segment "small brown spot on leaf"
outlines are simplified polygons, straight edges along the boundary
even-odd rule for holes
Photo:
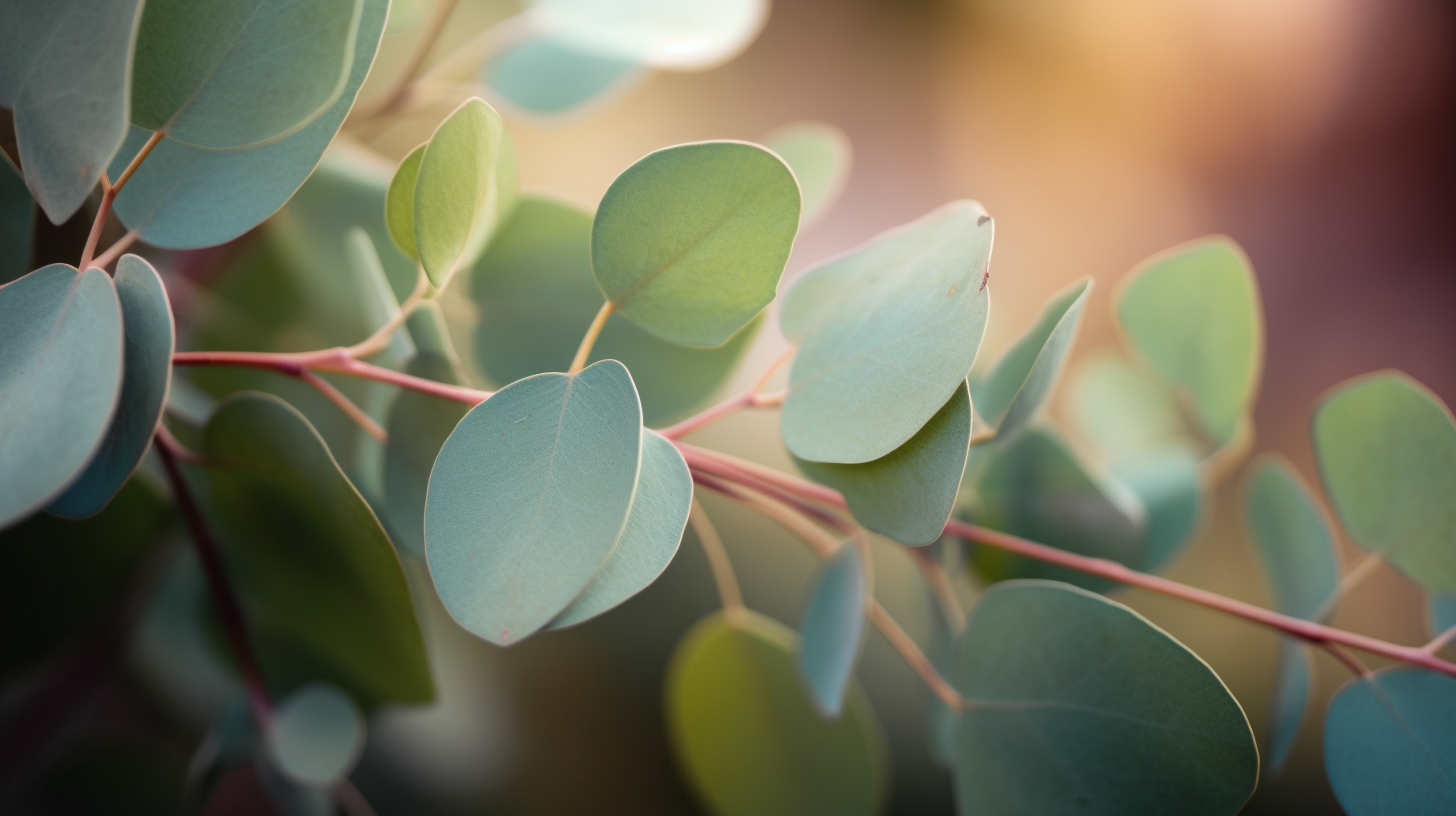
[[[952,285],[949,290],[947,295],[948,297],[953,296],[955,292],[957,287],[956,285]]]

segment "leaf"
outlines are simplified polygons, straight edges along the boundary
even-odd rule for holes
[[[177,249],[199,248],[225,243],[245,233],[277,211],[305,181],[336,134],[372,64],[388,10],[388,0],[363,0],[347,83],[333,105],[297,132],[262,145],[222,150],[199,148],[165,137],[147,157],[114,202],[114,211],[129,229],[137,230],[141,240],[153,246]],[[133,127],[109,169],[112,179],[117,177],[152,134],[144,128]]]
[[[127,128],[131,63],[141,5],[140,0],[50,0],[46,2],[8,2],[0,6],[0,107],[12,109],[19,159],[34,197],[54,224],[64,223],[79,209],[122,144]]]
[[[751,43],[768,19],[768,0],[687,0],[667,4],[650,0],[533,0],[549,29],[569,44],[589,52],[672,70],[703,70],[729,61]]]
[[[850,691],[843,715],[836,720],[825,720],[806,696],[793,661],[794,634],[776,622],[748,611],[739,624],[718,613],[699,622],[680,644],[667,673],[667,722],[677,760],[694,789],[712,812],[726,816],[756,816],[760,814],[835,814],[839,816],[868,816],[880,812],[887,786],[886,758],[881,728],[859,684]]]
[[[560,628],[585,621],[612,609],[646,588],[660,576],[676,554],[687,522],[693,494],[693,483],[687,465],[675,446],[665,438],[651,431],[644,431],[641,470],[626,524],[610,556],[578,596],[551,621],[550,628]]]
[[[1433,638],[1442,634],[1456,626],[1456,596],[1448,595],[1432,595],[1427,598],[1427,614],[1430,633]]]
[[[958,726],[955,779],[960,816],[1020,813],[1057,814],[1231,814],[1237,812],[1253,793],[1258,775],[1258,753],[1241,707],[1214,672],[1187,648],[1129,608],[1087,591],[1045,581],[1020,581],[996,586],[983,595],[957,645],[955,683],[967,702]]]
[[[114,416],[98,450],[78,479],[46,508],[51,512],[69,518],[89,517],[100,512],[128,480],[151,445],[151,440],[160,422],[170,384],[175,337],[172,313],[165,287],[153,267],[141,257],[128,254],[120,258],[113,281],[120,304],[123,327],[123,377]]]
[[[1309,646],[1295,638],[1281,637],[1274,693],[1271,702],[1268,742],[1268,754],[1265,759],[1265,769],[1273,778],[1281,774],[1295,743],[1307,711],[1309,697],[1313,689],[1313,663]]]
[[[725,342],[773,300],[798,227],[800,195],[791,171],[777,156],[755,145],[738,142],[718,141],[679,145],[649,153],[618,176],[604,195],[592,226],[591,264],[601,291],[618,311],[651,334],[670,342],[692,346],[716,346]]]
[[[0,151],[0,285],[16,280],[31,270],[32,246],[32,234],[35,222],[35,207],[33,198],[18,170],[11,165],[7,157]]]
[[[1345,382],[1321,400],[1313,418],[1311,434],[1323,484],[1344,526],[1359,547],[1380,554],[1418,584],[1438,593],[1456,593],[1456,510],[1450,498],[1456,490],[1456,425],[1448,408],[1434,394],[1404,374],[1387,370]]]
[[[420,145],[413,150],[401,161],[389,183],[385,205],[385,217],[389,233],[395,245],[411,258],[418,259],[419,255],[414,233],[414,195],[420,167],[426,145]]]
[[[837,464],[813,462],[795,457],[795,463],[808,477],[842,492],[855,518],[868,529],[909,546],[927,545],[939,538],[956,502],[969,451],[972,413],[969,390],[964,386],[956,391],[935,416],[908,442],[884,457],[862,464]]]
[[[324,114],[345,93],[360,27],[364,0],[212,0],[150,0],[145,4],[137,37],[131,96],[133,123],[150,131],[163,131],[176,142],[202,148],[227,149],[263,144],[294,134]]]
[[[781,157],[792,170],[799,184],[802,198],[800,231],[820,220],[838,199],[848,179],[851,164],[852,148],[847,136],[838,127],[820,122],[800,122],[781,127],[764,137],[763,144]]]
[[[471,263],[478,255],[498,215],[500,203],[494,178],[505,125],[498,114],[481,100],[473,98],[466,101],[437,127],[420,159],[414,194],[413,222],[415,247],[432,284],[442,289],[459,265]]]
[[[1252,465],[1243,490],[1245,522],[1265,571],[1276,610],[1284,614],[1308,620],[1326,620],[1333,614],[1335,595],[1340,579],[1340,571],[1332,533],[1314,497],[1287,460],[1277,454],[1265,453]]]
[[[474,359],[484,375],[502,385],[540,372],[563,370],[573,357],[580,335],[601,305],[601,294],[591,272],[590,245],[592,218],[589,212],[548,199],[526,197],[493,237],[488,248],[471,272],[470,293],[481,315],[474,331]],[[749,344],[762,318],[756,319],[721,346],[710,349],[687,348],[657,338],[621,316],[612,315],[593,349],[592,360],[617,359],[630,369],[641,397],[645,421],[654,426],[685,416],[714,394],[731,372]]]
[[[1250,262],[1236,243],[1224,237],[1211,237],[1167,251],[1144,262],[1123,284],[1116,297],[1116,315],[1127,340],[1159,374],[1188,395],[1205,434],[1218,446],[1230,442],[1253,403],[1262,366],[1264,333],[1259,297]]]
[[[478,636],[500,645],[517,642],[549,623],[579,595],[608,558],[625,526],[638,479],[642,449],[641,411],[631,376],[621,364],[611,360],[594,364],[576,375],[540,374],[513,383],[470,411],[440,449],[429,482],[425,512],[426,560],[443,603],[457,622]]]
[[[504,49],[482,66],[480,80],[506,101],[528,113],[547,116],[567,113],[621,92],[643,80],[650,73],[633,61],[579,49],[554,35],[531,37]]]
[[[0,345],[0,427],[13,431],[0,434],[0,530],[45,505],[66,489],[83,470],[101,444],[112,419],[122,381],[122,334],[121,313],[116,291],[106,273],[94,268],[81,273],[66,264],[51,264],[0,289],[0,326],[4,326],[5,342]]]
[[[1043,310],[1035,325],[1008,350],[975,391],[973,397],[978,413],[997,428],[997,440],[1003,442],[1012,438],[1024,427],[1050,395],[1063,369],[1094,281],[1084,278],[1056,295]]]
[[[887,455],[915,435],[941,408],[969,374],[984,331],[990,301],[986,283],[994,223],[977,203],[961,200],[944,206],[916,221],[882,234],[867,244],[802,274],[787,294],[779,321],[786,337],[799,344],[781,417],[782,437],[793,454],[806,460],[841,463],[867,462]]]
[[[1156,571],[1171,561],[1192,540],[1204,516],[1206,502],[1200,471],[1200,460],[1187,449],[1173,447],[1154,452],[1133,455],[1116,462],[1110,470],[1112,476],[1132,491],[1146,511],[1147,518],[1135,568],[1147,572]]]
[[[265,742],[268,757],[276,768],[293,781],[313,787],[329,787],[348,776],[363,750],[365,738],[365,722],[362,714],[345,692],[335,686],[319,683],[297,689],[279,704],[274,720],[266,727]]]
[[[1456,688],[1456,680],[1434,672],[1405,669],[1390,669],[1348,682],[1335,694],[1327,713],[1324,732],[1324,752],[1327,775],[1339,803],[1350,816],[1397,813],[1406,816],[1435,816],[1456,811]]]
[[[1007,448],[997,450],[974,487],[979,500],[971,515],[978,524],[1082,555],[1108,559],[1133,567],[1140,560],[1145,520],[1135,497],[1120,482],[1095,476],[1080,463],[1065,442],[1048,429],[1033,428],[1019,436]],[[1116,585],[1063,568],[979,545],[971,550],[971,566],[984,581],[992,582],[1015,578],[1055,579],[1100,592]]]
[[[1196,443],[1185,431],[1174,394],[1155,377],[1115,353],[1103,352],[1096,354],[1078,368],[1070,379],[1069,389],[1070,417],[1079,437],[1088,444],[1104,459],[1113,463],[1140,454],[1156,454],[1172,449],[1197,449]]]
[[[797,653],[797,666],[811,699],[820,714],[827,719],[837,719],[842,713],[856,663],[863,647],[868,586],[867,578],[857,547],[847,542],[823,564],[815,578],[801,629],[802,636]]]
[[[316,432],[297,410],[271,395],[243,393],[221,402],[204,431],[202,451],[210,461],[206,472],[211,518],[216,520],[230,575],[236,582],[271,687],[286,692],[312,682],[334,682],[369,710],[386,702],[425,703],[434,697],[432,679],[405,577],[391,545],[370,508],[345,477]]]

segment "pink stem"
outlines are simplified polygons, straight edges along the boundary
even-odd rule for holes
[[[173,355],[173,365],[210,366],[241,366],[273,370],[294,377],[302,378],[305,371],[337,373],[386,383],[427,394],[475,406],[489,397],[494,393],[439,382],[398,372],[354,359],[342,347],[314,352],[290,353],[235,352],[181,352]]]

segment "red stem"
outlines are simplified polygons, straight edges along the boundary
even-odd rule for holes
[[[337,373],[386,383],[470,405],[478,404],[491,396],[492,392],[456,386],[398,372],[354,359],[342,347],[314,352],[294,353],[231,352],[184,352],[173,354],[173,365],[208,366],[241,366],[273,370],[294,377],[302,377],[305,371]]]

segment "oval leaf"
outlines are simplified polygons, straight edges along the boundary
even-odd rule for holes
[[[328,787],[346,777],[361,754],[365,739],[365,724],[362,714],[346,693],[333,685],[313,684],[297,690],[282,701],[267,728],[265,743],[268,755],[277,769],[297,783],[315,787]]]
[[[1071,378],[1069,391],[1070,417],[1079,437],[1094,449],[1103,459],[1114,463],[1139,454],[1156,454],[1172,449],[1196,449],[1195,440],[1187,435],[1174,394],[1159,380],[1116,353],[1103,352],[1097,354],[1079,367]]]
[[[527,112],[540,115],[559,115],[622,91],[645,78],[649,72],[633,61],[582,50],[557,37],[548,35],[532,37],[503,50],[482,66],[480,80],[509,103]]]
[[[456,621],[478,636],[501,645],[517,642],[547,624],[577,597],[607,560],[625,525],[638,479],[642,449],[641,410],[631,376],[619,362],[609,360],[594,364],[576,375],[541,374],[515,382],[471,410],[441,447],[429,481],[425,513],[426,556],[430,571],[444,604]]]
[[[786,338],[799,343],[780,425],[789,450],[805,460],[841,463],[867,462],[885,456],[909,440],[939,411],[968,375],[984,332],[989,305],[987,281],[994,222],[976,202],[962,201],[943,206],[917,221],[880,235],[864,246],[805,273],[787,294],[780,320]]]
[[[1243,492],[1245,522],[1264,568],[1276,609],[1283,614],[1310,620],[1330,618],[1334,610],[1334,596],[1340,580],[1340,570],[1331,530],[1312,494],[1286,459],[1276,454],[1265,453],[1251,467]]]
[[[1281,773],[1291,753],[1308,709],[1308,701],[1313,688],[1314,666],[1309,647],[1296,639],[1281,637],[1274,693],[1271,702],[1268,743],[1268,754],[1264,762],[1269,774],[1276,776]]]
[[[1092,280],[1087,277],[1055,295],[1043,310],[1035,325],[1012,346],[975,390],[974,397],[977,413],[996,427],[997,441],[1010,440],[1027,424],[1051,393],[1064,367],[1084,307],[1092,287]]]
[[[809,700],[798,677],[792,654],[794,635],[782,625],[749,611],[741,623],[731,622],[721,614],[708,617],[694,627],[679,646],[670,667],[667,682],[668,724],[677,760],[696,791],[713,812],[726,816],[758,816],[762,814],[835,814],[839,816],[869,816],[879,812],[886,785],[885,755],[879,723],[857,683],[851,691],[842,717],[826,721]]]
[[[1158,373],[1188,395],[1205,433],[1216,446],[1231,442],[1254,400],[1262,365],[1264,337],[1262,311],[1252,269],[1243,251],[1228,238],[1216,237],[1173,249],[1146,261],[1132,273],[1116,297],[1116,316],[1127,339]]]
[[[1252,734],[1240,706],[1214,672],[1183,645],[1127,607],[1091,593],[1053,582],[1021,581],[995,586],[981,598],[957,644],[955,683],[967,702],[958,726],[955,779],[960,816],[1024,813],[1057,816],[1061,814],[1231,814],[1237,812],[1253,793],[1258,775],[1258,756]]]
[[[7,431],[0,434],[0,529],[11,524],[54,499],[83,471],[107,434],[121,387],[123,358],[121,310],[115,288],[106,273],[94,268],[82,273],[63,263],[41,268],[0,289],[0,326],[4,326],[5,342],[0,345],[0,427]]]
[[[1456,812],[1456,680],[1434,672],[1404,669],[1385,670],[1347,683],[1331,701],[1324,728],[1324,751],[1326,771],[1338,801],[1350,816],[1372,816],[1397,813],[1403,816],[1434,816]]]
[[[850,173],[852,150],[848,137],[837,127],[822,122],[799,122],[782,127],[764,137],[763,144],[781,157],[792,170],[799,184],[802,200],[800,227],[801,231],[819,220],[833,205],[840,196]]]
[[[823,717],[836,719],[841,715],[855,666],[863,646],[868,583],[858,549],[848,541],[824,563],[815,580],[801,629],[801,642],[797,651],[798,667],[812,700]]]
[[[415,183],[413,213],[414,244],[431,283],[442,289],[459,265],[472,262],[482,248],[501,206],[495,181],[497,158],[503,140],[504,124],[498,114],[480,99],[472,98],[465,102],[437,127],[421,157]]]
[[[1449,410],[1433,393],[1400,372],[1382,372],[1346,382],[1322,400],[1314,416],[1311,434],[1324,486],[1346,530],[1358,546],[1381,555],[1416,582],[1438,593],[1456,593],[1456,504],[1449,499],[1456,493],[1456,425]]]
[[[738,142],[706,142],[674,146],[648,154],[618,176],[602,199],[592,228],[591,259],[597,282],[617,310],[650,333],[668,341],[691,346],[716,346],[726,341],[773,299],[798,227],[800,195],[791,171],[777,156],[755,145]]]
[[[1116,462],[1110,470],[1112,476],[1132,491],[1146,511],[1146,522],[1135,568],[1147,572],[1156,571],[1171,561],[1193,538],[1202,520],[1205,502],[1199,458],[1187,449],[1174,447],[1153,452],[1133,455]]]
[[[153,267],[142,258],[129,254],[121,256],[113,281],[119,300],[124,329],[123,378],[115,415],[99,449],[81,476],[47,508],[50,512],[72,519],[98,514],[127,481],[147,451],[163,413],[170,383],[175,336],[172,314],[165,287]]]
[[[857,520],[868,529],[909,546],[926,545],[938,539],[954,507],[968,458],[972,421],[969,389],[963,385],[915,436],[895,451],[874,461],[858,464],[837,464],[813,462],[795,457],[795,464],[810,477],[841,492]]]
[[[389,233],[396,246],[412,258],[419,259],[419,253],[415,242],[414,225],[414,198],[419,169],[426,145],[420,145],[410,152],[399,164],[388,186],[385,207],[385,217]]]
[[[533,0],[549,29],[571,44],[588,52],[673,70],[702,70],[726,62],[752,42],[767,20],[769,0],[678,0],[670,4],[647,0]]]

